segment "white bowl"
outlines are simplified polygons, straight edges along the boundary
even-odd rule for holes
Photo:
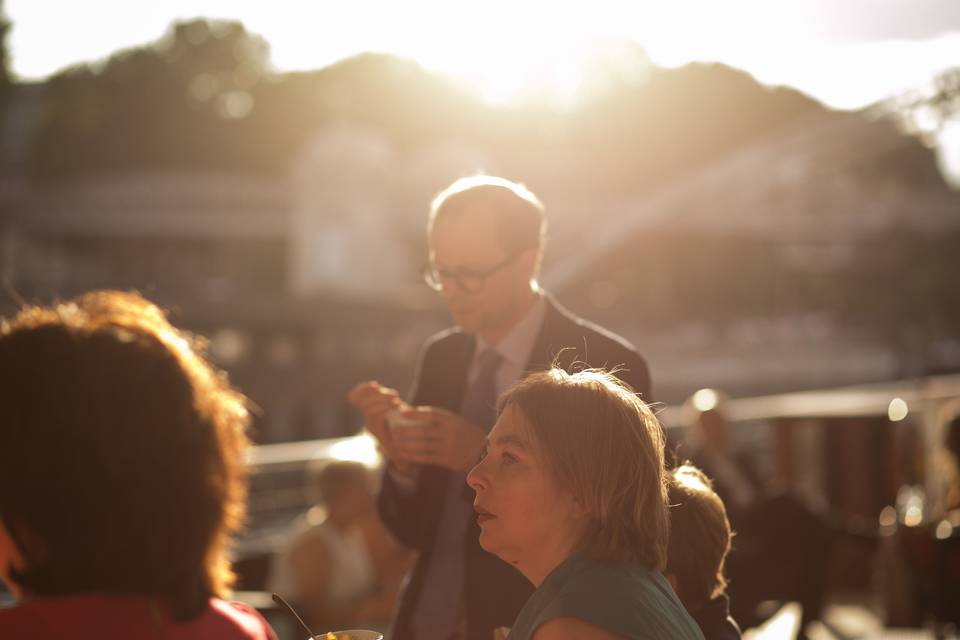
[[[392,431],[397,430],[401,430],[412,427],[423,427],[428,424],[422,420],[421,420],[404,416],[400,409],[394,409],[386,414],[386,421]]]

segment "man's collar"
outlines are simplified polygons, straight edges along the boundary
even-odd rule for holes
[[[484,349],[491,347],[497,350],[504,359],[522,367],[526,365],[546,316],[547,306],[546,296],[540,291],[535,302],[525,314],[495,346],[490,345],[478,335],[475,354],[482,353]]]

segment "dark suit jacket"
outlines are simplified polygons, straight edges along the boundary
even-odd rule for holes
[[[650,382],[646,363],[631,345],[621,338],[573,315],[548,297],[546,314],[528,363],[527,372],[544,370],[554,363],[571,372],[584,367],[621,368],[617,376],[639,392],[644,400],[650,402]],[[414,640],[410,624],[432,548],[450,472],[440,467],[428,466],[423,468],[415,491],[408,495],[398,489],[389,474],[385,474],[379,499],[380,514],[385,524],[402,543],[419,551],[420,555],[401,596],[392,626],[391,640]],[[478,542],[479,528],[473,518],[464,542],[465,568],[464,592],[467,636],[470,640],[490,640],[494,628],[501,626],[511,627],[534,587],[514,568],[481,549]],[[475,337],[452,328],[430,338],[422,351],[410,399],[412,405],[429,405],[459,412],[464,397],[468,370],[476,345]],[[472,500],[472,492],[465,492],[464,500]]]

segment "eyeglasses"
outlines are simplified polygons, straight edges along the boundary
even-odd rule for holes
[[[436,291],[443,291],[445,287],[444,281],[452,279],[462,291],[469,294],[479,293],[483,288],[488,278],[505,267],[528,248],[524,248],[513,253],[501,262],[487,270],[479,271],[464,269],[455,272],[437,269],[430,263],[425,264],[423,268],[423,276],[426,283],[430,288]]]

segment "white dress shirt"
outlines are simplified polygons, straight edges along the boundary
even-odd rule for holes
[[[547,308],[546,301],[543,295],[539,295],[535,303],[527,312],[493,348],[502,356],[503,361],[496,375],[496,387],[498,396],[511,387],[524,373],[544,320]],[[477,335],[477,344],[468,373],[468,383],[473,382],[479,372],[479,356],[491,345]]]

